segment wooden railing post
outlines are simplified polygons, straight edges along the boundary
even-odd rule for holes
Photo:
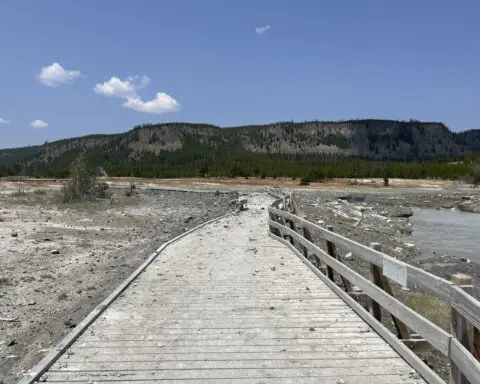
[[[327,250],[328,254],[333,257],[335,258],[335,256],[333,256],[336,248],[334,243],[330,242],[332,241],[327,240],[326,242]],[[327,265],[327,275],[330,280],[334,281],[334,272],[333,268]],[[333,232],[333,226],[328,226],[327,229],[332,232]]]
[[[381,268],[374,264],[370,264],[371,280],[375,285],[379,286],[383,286],[382,277],[382,272]],[[371,300],[371,308],[373,316],[380,322],[382,318],[381,308],[379,304],[372,299]],[[381,249],[381,243],[370,243],[370,247],[375,250],[380,251]]]
[[[341,262],[336,245],[332,242],[331,241],[327,241],[327,250],[329,255],[335,259]],[[352,285],[347,279],[340,275],[344,288],[346,292],[351,292],[352,290]],[[327,272],[330,279],[333,280],[333,269],[332,268],[327,266]],[[334,230],[333,226],[328,226],[327,228],[330,232],[334,232]],[[332,277],[330,277],[330,272],[331,270],[331,275]]]
[[[451,309],[451,317],[452,335],[470,352],[474,355],[476,354],[476,349],[474,345],[474,329],[472,325],[453,307]],[[458,285],[469,294],[473,293],[472,279],[469,275],[458,273],[452,276],[452,282]],[[471,384],[451,360],[451,369],[450,382],[456,384]]]
[[[371,271],[372,281],[391,296],[394,297],[393,291],[390,284],[388,278],[383,275],[383,269],[375,265],[371,264]],[[396,329],[399,338],[405,340],[410,340],[410,333],[408,329],[404,323],[392,315],[392,319]],[[374,315],[377,320],[381,321],[381,309],[379,305],[372,300],[372,310]],[[371,243],[370,247],[377,251],[381,251],[382,247],[381,243]]]

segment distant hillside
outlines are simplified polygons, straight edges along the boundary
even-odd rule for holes
[[[108,170],[122,173],[133,164],[138,168],[154,164],[158,166],[170,167],[199,160],[214,165],[225,160],[247,154],[250,158],[272,156],[295,159],[299,156],[315,159],[321,156],[342,156],[376,160],[422,161],[448,156],[456,156],[470,152],[480,152],[480,129],[453,134],[443,123],[412,121],[407,122],[387,120],[353,120],[349,121],[329,122],[314,121],[301,123],[285,122],[264,125],[222,128],[208,124],[172,123],[139,126],[128,132],[109,135],[95,135],[61,140],[37,146],[0,150],[0,165],[16,165],[33,172],[64,172],[75,156],[85,150],[89,161],[92,165],[101,166]]]

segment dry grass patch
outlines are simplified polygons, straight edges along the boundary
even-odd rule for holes
[[[450,331],[451,325],[451,310],[450,305],[437,298],[430,295],[419,292],[402,292],[399,299],[408,306],[446,331]]]

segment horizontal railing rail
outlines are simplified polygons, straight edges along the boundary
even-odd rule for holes
[[[381,252],[379,245],[373,243],[369,247],[333,232],[332,228],[324,228],[299,216],[298,208],[291,194],[282,196],[278,193],[271,193],[276,199],[269,209],[269,219],[268,223],[271,235],[292,248],[310,267],[321,271],[327,280],[334,282],[334,273],[338,274],[345,291],[342,295],[355,298],[362,304],[357,309],[368,313],[370,325],[374,325],[381,321],[381,308],[390,313],[398,333],[398,341],[414,349],[422,350],[421,346],[431,346],[448,358],[451,364],[451,374],[450,381],[456,384],[480,384],[480,365],[478,353],[480,346],[479,330],[480,326],[480,302],[468,293],[472,291],[471,285],[464,285],[466,281],[454,282],[448,281]],[[449,304],[452,310],[452,333],[447,332],[394,297],[390,280],[406,288],[419,289]],[[357,258],[369,263],[371,267],[371,281],[344,264],[338,255],[337,246],[350,252]],[[443,382],[438,376],[428,372],[429,368],[421,360],[413,361],[413,365],[428,382]],[[313,233],[326,241],[327,252],[316,245],[312,239]],[[395,339],[389,338],[389,342]]]

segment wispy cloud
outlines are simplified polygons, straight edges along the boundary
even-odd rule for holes
[[[45,128],[49,125],[45,121],[39,120],[38,119],[33,121],[29,124],[35,129],[40,129]]]
[[[68,84],[73,82],[74,80],[82,75],[80,71],[76,70],[67,70],[62,67],[59,63],[54,62],[51,65],[43,67],[40,72],[37,76],[38,80],[43,84],[50,87],[57,87],[63,84]]]
[[[256,26],[255,31],[257,35],[261,35],[265,33],[266,32],[271,29],[271,27],[270,25],[266,25],[264,26],[257,27]]]
[[[106,82],[96,84],[93,90],[96,93],[108,97],[116,97],[126,99],[122,104],[123,107],[132,109],[140,112],[160,114],[163,113],[176,111],[180,109],[179,103],[173,98],[166,93],[158,92],[153,100],[147,101],[143,101],[138,94],[138,91],[144,88],[151,82],[147,75],[141,76],[136,76],[131,76],[124,80],[122,80],[117,77],[112,77]]]
[[[0,118],[0,124],[9,124],[10,122],[9,121],[2,118]]]

